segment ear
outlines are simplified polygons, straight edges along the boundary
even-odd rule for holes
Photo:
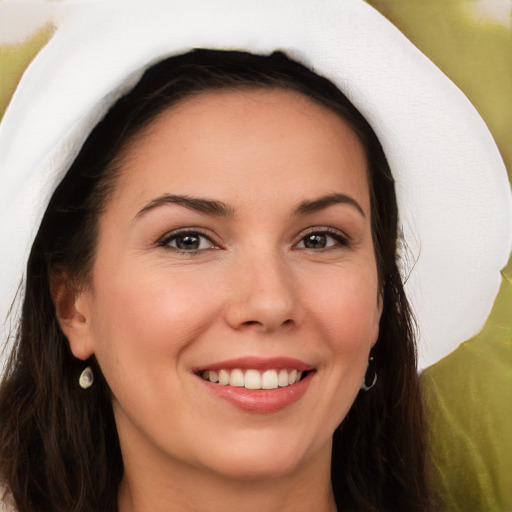
[[[81,360],[86,360],[94,353],[92,331],[88,308],[87,291],[76,291],[70,284],[69,279],[65,276],[57,276],[52,278],[51,283],[51,295],[55,306],[57,318],[61,329],[69,341],[70,348],[74,356]]]

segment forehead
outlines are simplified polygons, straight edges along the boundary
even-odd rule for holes
[[[118,189],[128,186],[135,187],[141,192],[150,188],[153,181],[161,187],[171,187],[173,192],[189,194],[207,193],[213,183],[219,188],[222,183],[239,184],[254,191],[271,182],[276,188],[289,191],[325,188],[318,193],[331,193],[333,187],[352,188],[364,197],[368,195],[366,156],[358,137],[340,115],[297,92],[281,89],[250,88],[223,90],[196,94],[165,110],[138,135],[124,152],[122,170]]]

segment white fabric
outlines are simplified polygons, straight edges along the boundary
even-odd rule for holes
[[[268,53],[278,48],[335,82],[370,121],[382,143],[397,182],[400,213],[408,250],[403,273],[407,277],[406,290],[418,319],[420,334],[420,367],[428,366],[456,348],[461,342],[478,332],[485,322],[500,284],[499,270],[506,264],[512,240],[512,210],[510,189],[502,161],[488,129],[463,94],[389,22],[362,0],[66,0],[51,4],[48,14],[58,30],[25,73],[0,126],[0,313],[3,320],[25,268],[30,247],[51,194],[76,155],[81,143],[114,100],[136,82],[144,68],[157,59],[198,47],[247,50],[256,53]],[[0,1],[0,20],[27,6],[6,0]]]

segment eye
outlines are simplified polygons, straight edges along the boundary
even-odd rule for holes
[[[317,230],[318,231],[313,231],[304,236],[299,242],[296,247],[299,249],[305,249],[320,250],[338,246],[341,247],[349,246],[348,238],[336,231],[326,230],[321,231]]]
[[[173,249],[180,253],[193,253],[204,250],[210,249],[215,247],[212,241],[205,235],[196,231],[181,231],[168,234],[163,240],[158,243],[159,246]]]

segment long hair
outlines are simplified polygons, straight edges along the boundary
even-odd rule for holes
[[[50,287],[56,277],[65,275],[70,285],[78,289],[87,283],[95,256],[98,220],[116,183],[123,152],[143,129],[162,112],[185,98],[202,92],[223,89],[254,88],[293,90],[336,112],[350,125],[361,141],[367,157],[372,217],[372,232],[383,306],[379,338],[373,350],[373,367],[379,376],[376,386],[368,392],[361,391],[347,416],[334,433],[331,476],[337,505],[342,510],[365,512],[377,511],[425,511],[429,509],[428,490],[425,467],[425,430],[411,317],[397,265],[399,237],[397,205],[393,179],[382,148],[370,125],[339,89],[330,82],[278,52],[268,56],[257,56],[242,52],[198,50],[159,62],[148,70],[131,92],[119,99],[90,134],[64,179],[52,197],[33,245],[29,259],[21,320],[3,384],[0,389],[0,477],[12,495],[20,512],[113,512],[117,510],[117,492],[123,473],[123,463],[111,405],[110,390],[94,358],[86,363],[94,366],[95,384],[85,393],[77,386],[77,379],[85,363],[74,358],[58,323]]]

